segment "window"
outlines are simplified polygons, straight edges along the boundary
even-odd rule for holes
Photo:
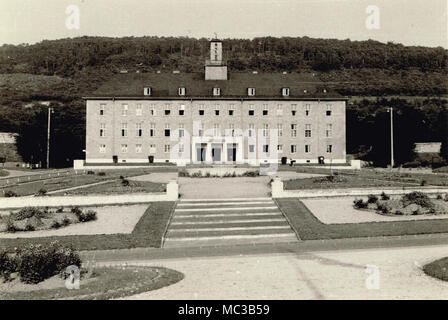
[[[282,96],[286,97],[289,96],[289,92],[290,92],[289,88],[282,88]]]
[[[165,107],[165,115],[170,115],[170,110],[171,112],[170,107],[171,107],[170,104],[166,104]]]
[[[309,116],[311,108],[311,105],[309,104],[305,104],[305,116]]]
[[[171,149],[171,147],[168,143],[167,145],[164,145],[164,151],[165,153],[169,153]]]
[[[184,124],[179,124],[179,137],[184,137]]]
[[[180,87],[178,90],[179,97],[180,96],[185,96],[186,92],[186,88],[184,87]]]
[[[278,146],[277,144],[277,149],[278,153],[282,153],[283,151],[283,145],[279,144]]]
[[[297,135],[297,124],[291,124],[291,137],[296,137]]]
[[[185,105],[183,104],[182,103],[179,107],[179,115],[183,116],[185,112]]]
[[[263,114],[264,116],[268,115],[268,106],[269,105],[265,104],[263,106]]]
[[[291,153],[296,153],[297,149],[297,146],[295,145],[291,145],[290,147]]]
[[[128,112],[128,104],[122,104],[122,116],[126,116]]]
[[[248,96],[255,96],[255,88],[248,88],[247,91],[248,92]]]
[[[136,152],[135,150],[136,153],[141,153],[142,151],[142,145],[140,144],[136,144],[136,150],[135,148]]]
[[[252,153],[255,151],[255,145],[249,145],[249,152]]]
[[[106,145],[104,144],[100,144],[99,148],[99,152],[101,153],[105,153],[106,151]]]
[[[203,136],[204,134],[204,124],[202,123],[200,123],[200,125],[198,129],[198,136]]]
[[[105,111],[105,106],[107,105],[104,104],[100,104],[100,115],[104,115]]]
[[[234,124],[229,124],[229,135],[233,137],[235,136],[235,131]]]
[[[137,104],[136,107],[136,114],[137,116],[141,116],[142,114],[142,106],[141,104]]]
[[[121,144],[121,152],[123,153],[127,153],[128,147],[128,145],[126,144]]]
[[[149,87],[145,87],[144,90],[144,96],[150,96],[151,94],[151,88]]]
[[[332,106],[329,104],[327,104],[326,116],[331,116],[332,112]]]
[[[213,133],[213,135],[216,136],[214,137],[219,136],[219,124],[214,124]]]
[[[122,123],[122,131],[121,133],[122,137],[126,137],[128,136],[127,131],[127,123]]]
[[[305,127],[305,137],[311,137],[311,124],[306,124]]]
[[[269,148],[269,145],[263,145],[263,151],[264,153],[268,153],[269,151],[268,152]]]
[[[156,114],[156,109],[155,104],[151,104],[150,107],[150,114],[151,116],[155,116]]]
[[[220,109],[219,111],[220,107],[217,103],[217,105],[215,105],[215,115],[218,116],[219,116]]]
[[[213,96],[220,96],[220,88],[213,88]]]
[[[277,124],[277,133],[278,137],[281,137],[283,134],[283,128],[282,124]]]
[[[169,124],[166,124],[165,127],[165,136],[168,137],[170,136],[170,128]]]
[[[269,125],[267,124],[263,124],[263,137],[265,137],[269,136]]]
[[[154,137],[155,135],[155,123],[151,123],[150,126],[150,132],[149,130],[150,134],[149,133],[150,137]]]
[[[332,135],[332,124],[327,124],[326,127],[326,137],[331,137]]]
[[[277,107],[277,115],[283,115],[283,108],[282,104],[278,104]]]
[[[251,104],[249,106],[249,114],[248,112],[249,116],[253,116],[254,114],[254,106],[255,105]]]
[[[137,137],[141,137],[142,135],[142,125],[141,123],[137,123],[136,126],[136,135]]]
[[[178,145],[179,149],[179,153],[184,153],[185,150],[184,145],[183,143],[179,143]]]
[[[297,111],[297,104],[292,104],[291,107],[291,112],[292,116],[295,116]]]
[[[255,128],[254,124],[249,124],[248,136],[251,137],[252,137],[255,130]]]
[[[332,153],[332,145],[327,145],[327,153]]]
[[[305,145],[305,153],[310,153],[311,151],[311,145]]]
[[[150,143],[149,152],[154,154],[155,152],[156,154],[156,146],[155,144],[151,144]]]
[[[106,125],[105,123],[101,123],[100,126],[100,137],[105,137],[106,135]]]

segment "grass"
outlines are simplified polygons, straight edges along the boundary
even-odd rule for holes
[[[101,300],[119,298],[154,290],[176,283],[184,278],[183,274],[174,270],[161,267],[149,267],[128,266],[124,267],[104,267],[95,269],[92,277],[86,281],[81,280],[79,290],[69,290],[63,285],[65,280],[60,279],[63,286],[58,288],[21,291],[0,293],[0,300],[48,300],[52,299],[97,300]]]
[[[65,192],[58,192],[53,195],[59,195],[67,193],[69,195],[77,195],[100,194],[108,195],[115,194],[138,193],[143,193],[166,192],[166,184],[160,183],[156,183],[148,181],[129,181],[129,186],[124,186],[120,180],[117,180],[107,183],[93,186],[89,187],[72,190]]]
[[[355,223],[341,224],[325,224],[318,220],[300,200],[295,198],[287,198],[283,199],[275,199],[283,213],[290,222],[291,226],[299,237],[303,240],[334,239],[366,237],[394,236],[424,234],[441,233],[448,233],[448,219],[417,220],[407,221]]]
[[[448,257],[447,257],[440,259],[427,264],[423,267],[423,271],[428,275],[435,278],[445,281],[448,281]]]
[[[177,167],[169,168],[154,167],[156,168],[142,169],[110,170],[103,170],[91,171],[96,174],[84,174],[86,173],[75,174],[75,171],[72,172],[63,176],[55,177],[48,179],[33,181],[33,179],[39,179],[39,175],[35,176],[30,176],[31,182],[25,182],[23,183],[5,186],[0,187],[0,195],[4,192],[11,190],[19,195],[19,196],[32,195],[42,188],[48,191],[52,191],[84,185],[99,182],[118,179],[120,176],[129,177],[147,174],[154,172],[168,172],[177,171]],[[98,175],[99,172],[104,172],[104,175]]]
[[[5,170],[4,169],[0,169],[0,177],[5,177],[9,175],[9,173]]]
[[[97,250],[120,249],[125,249],[141,247],[152,247],[159,248],[162,246],[163,238],[174,208],[175,202],[155,202],[150,205],[134,228],[131,234],[88,235],[58,236],[33,238],[1,239],[0,244],[0,248],[11,249],[15,247],[19,247],[31,243],[40,243],[44,245],[57,240],[63,245],[69,245],[78,250]]]
[[[443,166],[445,167],[441,167],[433,170],[434,173],[448,173],[448,166]]]

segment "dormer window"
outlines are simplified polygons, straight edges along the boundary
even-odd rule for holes
[[[221,93],[220,88],[213,88],[213,96],[220,96]]]
[[[144,96],[151,96],[151,87],[145,87],[144,90]]]
[[[284,97],[288,97],[290,92],[290,89],[288,88],[282,88],[282,96]]]
[[[255,88],[248,88],[247,91],[248,96],[255,96]]]
[[[186,88],[184,87],[180,87],[178,90],[179,97],[180,96],[185,96],[186,92]]]

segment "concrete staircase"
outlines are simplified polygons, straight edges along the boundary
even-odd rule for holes
[[[237,198],[233,199],[194,199],[182,200],[177,205],[164,242],[164,247],[192,247],[248,244],[261,243],[271,243],[298,242],[297,237],[275,203],[271,198],[250,198],[244,199]]]

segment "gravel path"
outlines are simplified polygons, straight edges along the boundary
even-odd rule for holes
[[[374,212],[363,210],[358,210],[353,207],[353,201],[361,197],[343,197],[337,198],[333,198],[303,199],[301,200],[313,214],[313,215],[323,223],[328,224],[356,223],[369,222],[392,221],[424,220],[429,219],[448,219],[448,214],[440,215],[427,215],[405,216],[386,216],[378,214]]]
[[[97,220],[81,223],[74,224],[58,229],[43,230],[27,232],[5,233],[7,232],[0,233],[0,238],[29,238],[54,236],[77,235],[111,234],[123,233],[127,234],[131,233],[137,223],[149,205],[145,204],[143,205],[119,206],[89,207],[89,209],[97,211]]]
[[[392,299],[448,299],[448,284],[425,275],[420,267],[428,262],[446,256],[448,251],[448,246],[439,246],[399,248],[395,249],[369,249],[328,252],[293,254],[274,254],[202,258],[178,259],[150,261],[140,264],[163,266],[185,273],[185,279],[173,285],[157,290],[132,296],[126,299],[211,299],[215,300],[228,299]],[[379,273],[379,289],[369,289],[365,286],[369,276],[366,266],[376,266]]]

